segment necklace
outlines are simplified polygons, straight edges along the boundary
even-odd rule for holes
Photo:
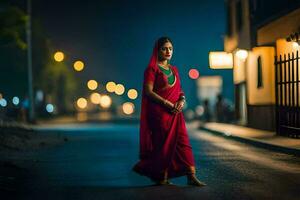
[[[172,72],[171,68],[167,69],[166,69],[159,65],[159,67],[167,77],[171,76]]]

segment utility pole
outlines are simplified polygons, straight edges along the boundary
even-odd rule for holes
[[[26,25],[27,43],[27,48],[28,74],[28,86],[29,104],[29,120],[31,123],[35,121],[35,111],[34,107],[33,88],[33,84],[32,65],[32,40],[31,36],[32,36],[31,17],[31,0],[27,0],[27,10],[28,20]]]

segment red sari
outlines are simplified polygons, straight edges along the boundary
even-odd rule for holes
[[[157,45],[155,45],[150,62],[144,73],[144,78],[142,96],[142,100],[140,124],[140,161],[134,165],[133,170],[139,174],[146,176],[154,180],[163,180],[166,170],[169,178],[177,177],[185,175],[188,173],[195,173],[195,168],[194,159],[185,124],[184,116],[182,112],[175,114],[171,113],[169,109],[162,105],[155,102],[147,96],[145,95],[144,88],[146,83],[153,82],[153,91],[162,97],[174,103],[178,101],[179,97],[184,94],[181,88],[180,80],[178,70],[176,66],[170,66],[175,76],[175,80],[173,84],[169,85],[166,75],[157,67]]]

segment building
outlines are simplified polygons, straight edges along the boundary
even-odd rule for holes
[[[226,0],[227,17],[227,31],[224,40],[224,51],[232,57],[232,65],[235,89],[235,99],[236,117],[240,124],[255,128],[267,130],[276,130],[280,133],[292,134],[300,136],[300,99],[299,62],[296,56],[300,49],[300,0]]]

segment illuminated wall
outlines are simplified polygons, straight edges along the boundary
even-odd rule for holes
[[[275,51],[274,47],[255,47],[249,54],[247,61],[246,75],[247,77],[247,101],[249,105],[258,105],[275,104],[275,86],[274,84],[275,80],[275,76],[274,59]]]
[[[300,53],[300,47],[298,43],[294,42],[288,42],[284,39],[278,39],[276,42],[276,52],[278,57],[277,59],[279,60],[281,54],[281,60],[285,60],[289,59],[289,55],[291,60],[294,53],[294,59],[296,56],[296,52]],[[281,78],[284,82],[288,81],[291,82],[297,80],[297,66],[298,68],[298,80],[300,76],[300,62],[298,59],[298,67],[295,59],[294,61],[294,72],[293,74],[292,65],[293,67],[292,62],[288,62],[284,65],[283,63],[280,68],[281,70],[281,74],[282,78]],[[278,89],[278,93],[281,89],[283,95],[281,98],[283,103],[283,105],[291,105],[292,103],[292,98],[294,94],[294,102],[300,104],[300,99],[297,99],[296,92],[297,94],[297,84],[300,84],[295,82]],[[298,85],[298,92],[300,95],[300,88]],[[279,71],[279,67],[278,65],[278,69]],[[290,71],[289,69],[290,66]]]
[[[234,60],[233,58],[234,62],[233,73],[234,84],[238,84],[245,81],[246,79],[246,65],[245,61],[239,58],[235,55],[234,56]]]

